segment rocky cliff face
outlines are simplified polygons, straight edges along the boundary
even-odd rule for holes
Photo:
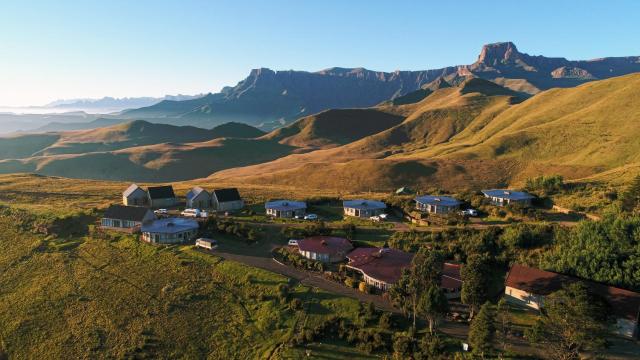
[[[590,80],[607,78],[640,71],[640,57],[605,58],[585,61],[571,61],[564,58],[552,58],[521,53],[512,42],[502,42],[484,45],[474,64],[419,71],[378,72],[360,68],[331,68],[316,72],[294,71],[275,71],[264,68],[252,70],[248,77],[233,87],[225,87],[221,93],[190,101],[162,102],[156,105],[127,112],[125,116],[142,118],[173,117],[183,122],[204,126],[210,126],[231,121],[243,122],[269,129],[303,116],[334,108],[350,108],[369,107],[390,99],[394,99],[415,91],[438,79],[444,79],[453,85],[470,76],[491,80],[519,92],[533,93],[553,87],[571,87]]]

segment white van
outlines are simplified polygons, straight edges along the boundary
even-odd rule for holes
[[[200,210],[198,209],[186,209],[180,213],[182,214],[181,215],[185,217],[200,217]]]

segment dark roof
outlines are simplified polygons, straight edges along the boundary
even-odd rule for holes
[[[105,212],[103,217],[105,218],[132,221],[141,222],[150,210],[145,207],[132,206],[116,205],[111,205]]]
[[[482,193],[489,197],[493,197],[506,199],[513,200],[522,200],[531,199],[535,197],[528,193],[519,191],[515,191],[507,189],[492,189],[490,190],[482,190]]]
[[[286,200],[273,200],[275,201],[270,201],[265,204],[265,209],[272,209],[282,211],[290,211],[297,210],[306,209],[307,206],[305,202]]]
[[[346,252],[354,248],[350,241],[344,238],[325,236],[313,236],[298,241],[298,247],[300,251],[307,251],[319,254],[325,254],[334,255],[340,252]]]
[[[504,285],[538,295],[548,295],[563,288],[563,286],[573,283],[580,282],[584,283],[593,293],[601,297],[609,303],[613,312],[616,316],[633,320],[637,320],[640,307],[640,294],[635,292],[602,284],[592,282],[570,276],[528,267],[520,265],[513,265],[510,270]]]
[[[172,186],[168,185],[170,186],[163,186],[149,187],[148,189],[149,197],[152,199],[160,199],[175,198],[175,194]]]
[[[386,208],[386,204],[380,201],[360,199],[354,200],[347,200],[343,201],[343,208],[351,208],[363,210],[370,209],[382,209]]]
[[[454,207],[460,205],[461,203],[460,201],[454,198],[445,196],[440,196],[424,195],[426,196],[415,197],[415,201],[419,203],[433,205],[449,207]]]
[[[409,267],[415,254],[389,248],[365,247],[356,248],[356,249],[347,255],[349,261],[348,266],[358,270],[370,277],[384,282],[388,284],[394,284],[400,279],[403,269]],[[460,265],[448,263],[444,263],[441,281],[441,287],[449,289],[459,289],[462,284],[460,272]]]
[[[236,201],[241,200],[241,198],[237,188],[229,188],[225,189],[219,189],[213,190],[213,196],[215,196],[219,203],[220,202],[225,202]]]

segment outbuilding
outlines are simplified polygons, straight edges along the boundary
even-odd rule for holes
[[[492,189],[490,190],[482,190],[482,192],[486,198],[490,199],[492,204],[498,206],[505,206],[509,205],[516,204],[523,206],[530,206],[532,201],[535,197],[527,192],[517,191],[506,189]]]
[[[141,224],[152,221],[156,218],[153,212],[146,207],[134,206],[111,205],[105,212],[101,220],[101,228],[132,232],[140,230]]]
[[[415,198],[416,205],[416,209],[420,211],[429,213],[434,214],[448,214],[457,211],[462,203],[456,199],[451,197],[445,196],[440,196],[426,195],[424,196],[420,196]]]
[[[201,209],[208,209],[211,205],[211,196],[208,191],[198,186],[196,186],[189,191],[186,195],[186,202],[188,208]]]
[[[195,245],[196,247],[203,248],[208,250],[212,250],[217,248],[218,244],[216,240],[212,239],[204,238],[200,238],[196,240]]]
[[[305,215],[306,210],[307,206],[305,202],[288,200],[277,200],[273,201],[270,201],[265,204],[266,213],[267,215],[279,218],[292,218],[297,216],[300,217]]]
[[[346,256],[353,248],[352,243],[347,239],[338,237],[324,236],[311,236],[298,241],[298,250],[301,255],[309,259],[327,263],[339,262],[345,260]]]
[[[225,189],[219,189],[213,190],[211,197],[212,204],[213,208],[217,211],[233,211],[242,209],[244,206],[244,202],[241,197],[237,188],[227,188]]]
[[[534,309],[543,308],[545,296],[561,289],[568,284],[579,282],[584,283],[590,292],[606,301],[616,321],[615,327],[611,329],[613,333],[630,338],[638,338],[638,325],[640,313],[640,293],[592,282],[561,274],[528,267],[520,265],[513,265],[510,270],[505,281],[505,297],[509,302]]]
[[[148,190],[149,205],[153,208],[163,208],[175,206],[177,202],[173,187],[169,185],[170,186],[159,186],[149,187]]]
[[[126,206],[146,206],[148,203],[148,196],[147,192],[136,184],[131,184],[123,193],[123,204]]]
[[[142,239],[147,242],[157,244],[163,244],[184,243],[192,240],[196,237],[199,227],[199,226],[196,220],[181,218],[163,218],[152,221],[152,222],[143,224],[141,229],[142,233]]]
[[[358,217],[363,218],[367,218],[378,215],[383,214],[386,210],[386,205],[384,202],[373,200],[358,199],[354,200],[347,200],[343,201],[344,214],[348,216]]]

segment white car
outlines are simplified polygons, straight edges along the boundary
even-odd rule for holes
[[[388,216],[388,214],[384,213],[379,215],[378,215],[381,220],[386,220]]]
[[[168,214],[168,210],[166,209],[158,209],[154,211],[154,214],[158,215],[163,214]]]
[[[298,240],[296,239],[291,239],[288,241],[288,245],[291,246],[298,246]]]
[[[378,222],[382,221],[382,218],[378,215],[374,215],[376,216],[372,216],[369,218],[371,221]]]
[[[472,217],[478,216],[477,210],[473,209],[468,209],[461,211],[461,215],[466,216],[464,215]]]
[[[186,209],[180,213],[182,214],[181,215],[185,217],[200,217],[200,210],[198,209]]]
[[[199,214],[200,217],[202,218],[206,218],[210,215],[208,215],[208,211],[205,210],[201,210]]]
[[[318,220],[318,216],[315,214],[308,214],[304,216],[304,220]]]

